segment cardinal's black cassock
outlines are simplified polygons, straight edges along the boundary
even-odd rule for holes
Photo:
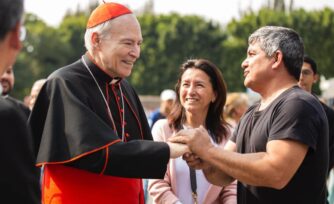
[[[57,70],[49,76],[39,95],[29,120],[34,138],[37,161],[37,166],[43,166],[44,170],[42,182],[43,200],[46,204],[54,200],[61,200],[65,203],[118,203],[143,203],[143,191],[141,178],[163,178],[169,159],[169,149],[167,143],[153,142],[146,116],[137,94],[125,79],[112,78],[96,65],[88,53],[79,60],[72,64]]]

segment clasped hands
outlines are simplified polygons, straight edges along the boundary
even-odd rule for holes
[[[215,146],[212,143],[209,135],[206,129],[202,125],[198,128],[188,129],[183,129],[176,133],[173,137],[169,138],[169,144],[171,144],[171,158],[176,158],[183,155],[183,158],[191,168],[198,169],[203,169],[207,167],[207,165],[202,158],[207,155],[207,150]],[[177,153],[172,156],[172,152]]]

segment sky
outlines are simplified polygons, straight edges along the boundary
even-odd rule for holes
[[[185,15],[190,14],[194,14],[225,24],[229,22],[233,18],[239,18],[239,10],[244,11],[249,8],[257,10],[269,0],[190,0],[154,0],[154,11],[157,13],[163,13],[165,14],[173,11]],[[25,10],[35,14],[42,19],[49,25],[56,26],[60,23],[67,10],[76,10],[77,7],[83,8],[87,8],[87,6],[91,0],[25,0]],[[317,9],[321,9],[326,6],[334,9],[334,0],[294,0],[294,4],[297,8],[301,7],[307,10]],[[141,9],[147,0],[114,0],[112,1],[128,5],[133,10]],[[98,1],[102,3],[102,0]]]

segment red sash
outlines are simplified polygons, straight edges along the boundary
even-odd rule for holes
[[[142,180],[140,179],[125,178],[110,176],[95,174],[90,172],[61,165],[45,165],[42,186],[42,204],[104,204],[108,203],[113,204],[123,203],[121,204],[144,204],[144,194],[142,186]]]

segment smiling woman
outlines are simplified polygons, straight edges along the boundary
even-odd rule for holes
[[[152,134],[156,141],[167,141],[176,133],[183,129],[191,129],[203,126],[210,136],[209,140],[216,146],[224,146],[229,134],[226,123],[223,117],[223,109],[226,98],[226,86],[222,75],[217,66],[205,59],[194,59],[186,61],[181,67],[178,80],[176,87],[177,98],[167,121],[166,119],[157,121],[153,127]],[[210,184],[206,179],[202,171],[190,169],[185,161],[180,157],[175,159],[171,159],[166,173],[164,179],[158,180],[151,180],[149,183],[149,191],[153,198],[155,203],[177,204],[182,203],[219,203],[223,204],[227,203],[232,204],[236,204],[236,189],[235,182],[223,188]]]

